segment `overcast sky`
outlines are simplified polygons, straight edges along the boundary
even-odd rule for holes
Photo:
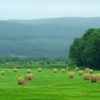
[[[0,20],[15,19],[34,19],[47,18],[64,17],[100,17],[100,0],[0,0]]]

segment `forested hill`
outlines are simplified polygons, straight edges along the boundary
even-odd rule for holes
[[[81,37],[85,31],[89,28],[96,28],[100,27],[100,19],[99,17],[95,18],[81,18],[75,17],[77,18],[72,17],[73,18],[69,17],[65,18],[59,18],[43,19],[25,20],[12,20],[0,21],[0,55],[9,55],[28,56],[55,56],[64,55],[68,54],[69,46],[73,41],[73,39],[77,37]]]

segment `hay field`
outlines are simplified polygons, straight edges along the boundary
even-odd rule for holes
[[[18,77],[23,76],[25,76],[27,73],[27,68],[21,68],[16,72],[13,71],[13,68],[0,68],[0,71],[5,71],[5,75],[0,75],[0,99],[3,100],[100,100],[100,82],[94,83],[92,83],[88,80],[85,81],[83,77],[83,75],[79,75],[78,72],[73,69],[67,70],[66,69],[65,73],[62,73],[60,67],[56,73],[53,72],[53,68],[42,68],[42,72],[38,72],[38,68],[34,67],[36,68],[31,68],[31,70],[34,76],[34,80],[32,80],[28,81],[28,83],[24,85],[18,85],[17,82]],[[74,72],[74,78],[69,78],[68,76],[68,72],[72,72],[70,71]],[[100,73],[100,71],[96,71],[93,73]]]

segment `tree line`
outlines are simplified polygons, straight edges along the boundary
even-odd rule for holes
[[[14,62],[12,63],[23,64],[28,64],[26,63],[30,64],[38,62],[40,64],[52,64],[50,63],[55,64],[58,62],[61,62],[67,64],[69,62],[68,59],[68,58],[61,56],[56,57],[52,58],[48,57],[35,57],[31,56],[27,57],[22,57],[14,56],[16,57],[10,56],[0,56],[0,64],[4,64]]]

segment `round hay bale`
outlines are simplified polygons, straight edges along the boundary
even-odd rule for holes
[[[74,78],[74,72],[69,72],[68,74],[69,78]]]
[[[65,73],[65,69],[61,69],[61,72],[64,73]]]
[[[91,75],[87,73],[88,74],[84,74],[84,80],[90,80]]]
[[[90,82],[91,80],[91,84],[92,83],[98,82],[98,76],[96,75],[91,75]]]
[[[27,80],[33,80],[34,78],[33,74],[27,74],[26,76]]]
[[[27,69],[27,72],[28,74],[31,73],[31,69]]]
[[[83,71],[78,71],[79,75],[83,75]]]
[[[67,67],[66,70],[70,70],[70,67]]]
[[[85,71],[88,72],[89,72],[89,68],[85,68]]]
[[[38,72],[41,72],[42,70],[42,68],[38,68]]]
[[[23,85],[27,83],[28,82],[27,77],[19,77],[17,82],[19,86],[20,85]]]
[[[16,72],[19,70],[16,68],[14,68],[13,71]]]
[[[53,70],[54,73],[57,73],[57,69],[55,67]]]
[[[89,69],[88,73],[89,72],[91,74],[93,74],[93,69]]]
[[[0,73],[1,75],[5,75],[5,71],[1,71]]]
[[[79,71],[79,68],[77,67],[74,69],[77,71]]]
[[[98,76],[98,81],[100,81],[100,74],[96,74],[97,78]]]

